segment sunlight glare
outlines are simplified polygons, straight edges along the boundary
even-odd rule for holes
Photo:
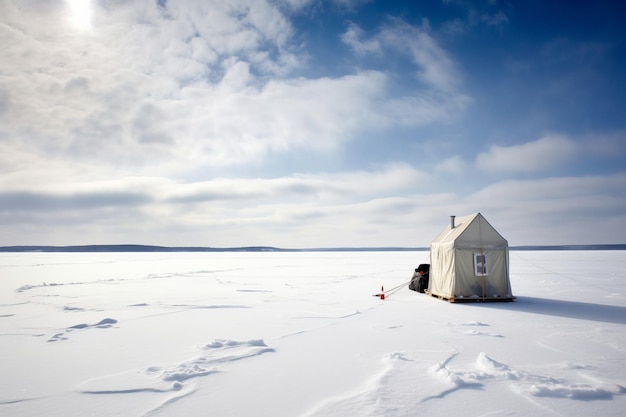
[[[69,6],[70,12],[71,13],[70,18],[71,21],[74,26],[80,29],[91,29],[91,20],[92,16],[91,9],[91,0],[66,0]]]

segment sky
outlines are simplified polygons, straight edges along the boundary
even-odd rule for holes
[[[0,245],[139,244],[226,247],[261,245],[288,248],[337,247],[426,247],[449,223],[449,215],[463,216],[479,212],[513,245],[626,243],[626,53],[625,6],[616,1],[425,0],[421,1],[346,0],[0,0]]]

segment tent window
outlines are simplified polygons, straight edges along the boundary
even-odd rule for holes
[[[488,272],[487,253],[474,253],[474,266],[475,276],[488,276]]]

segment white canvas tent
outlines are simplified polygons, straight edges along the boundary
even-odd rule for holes
[[[509,277],[509,252],[508,243],[487,221],[480,213],[457,218],[452,215],[450,224],[432,242],[430,248],[430,279],[427,294],[453,302],[464,301],[509,301],[513,300]]]

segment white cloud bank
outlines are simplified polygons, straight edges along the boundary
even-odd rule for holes
[[[447,223],[447,217],[480,211],[515,245],[536,243],[539,235],[544,244],[583,243],[607,243],[607,236],[615,236],[614,231],[626,228],[626,217],[621,209],[626,203],[622,191],[626,178],[624,174],[607,177],[575,177],[527,180],[503,180],[464,196],[453,191],[445,192],[428,188],[431,176],[406,165],[394,165],[375,171],[334,174],[311,174],[271,179],[217,179],[193,184],[177,183],[164,178],[128,178],[107,182],[75,182],[65,189],[60,185],[30,190],[2,191],[0,217],[11,240],[4,244],[31,244],[34,235],[43,244],[61,244],[127,242],[130,235],[133,243],[166,243],[172,245],[197,245],[220,246],[265,245],[289,247],[350,246],[427,246]]]
[[[533,172],[544,171],[556,168],[560,168],[566,164],[574,162],[574,157],[578,155],[579,150],[575,142],[561,135],[547,135],[535,141],[529,142],[523,144],[510,146],[504,146],[494,145],[486,152],[479,154],[476,159],[476,165],[483,170],[495,172]]]
[[[78,30],[61,15],[73,19],[78,12],[59,3],[43,6],[36,2],[2,4],[0,12],[4,17],[2,64],[3,79],[0,88],[0,139],[18,152],[32,152],[48,157],[85,161],[127,174],[182,175],[193,167],[203,166],[224,167],[261,162],[268,154],[310,150],[327,153],[360,136],[396,125],[416,126],[443,119],[465,104],[462,95],[444,98],[434,95],[391,97],[387,91],[387,75],[379,71],[359,71],[350,75],[309,79],[294,75],[308,57],[293,40],[294,29],[285,15],[270,2],[241,0],[236,2],[168,2],[166,9],[151,1],[128,3],[92,3],[91,27]],[[432,39],[417,28],[418,41],[411,52],[429,86],[447,93],[450,89],[449,60]],[[380,35],[388,45],[402,43],[408,35],[397,38],[408,25],[396,30],[387,29]]]

